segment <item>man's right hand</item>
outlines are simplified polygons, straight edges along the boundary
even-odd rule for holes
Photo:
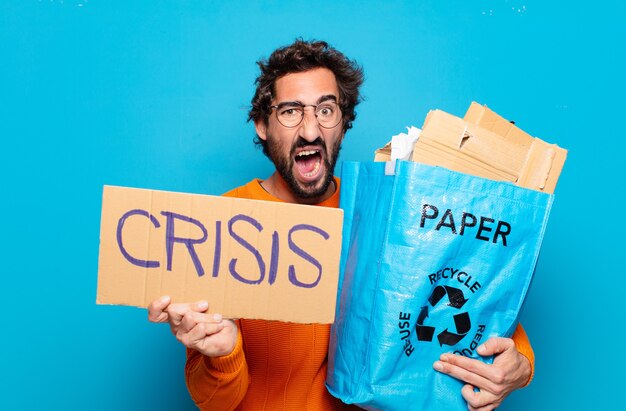
[[[219,314],[206,314],[209,306],[205,300],[194,303],[183,303],[171,304],[171,299],[167,295],[151,302],[148,308],[148,319],[152,322],[169,323],[171,331],[182,344],[207,356],[212,357],[225,356],[232,352],[237,342],[238,334],[237,325],[231,320],[225,319]]]

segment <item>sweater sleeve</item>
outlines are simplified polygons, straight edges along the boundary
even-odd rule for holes
[[[241,331],[238,331],[237,343],[232,352],[227,356],[211,358],[203,355],[197,351],[187,348],[187,360],[185,368],[185,374],[187,386],[192,398],[200,410],[234,410],[243,399],[247,391],[249,382],[248,368],[244,352]]]
[[[534,375],[535,369],[535,358],[534,353],[527,335],[521,324],[518,323],[517,327],[512,337],[517,349],[521,354],[527,358],[530,364],[531,369],[531,373],[529,378],[525,386],[529,385]]]

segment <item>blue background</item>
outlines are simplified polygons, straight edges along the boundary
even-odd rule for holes
[[[486,104],[532,134],[569,149],[534,280],[521,318],[537,355],[536,378],[529,387],[510,396],[502,410],[615,408],[622,398],[624,286],[623,191],[624,142],[626,5],[617,1],[492,1],[337,2],[285,1],[247,2],[195,1],[182,2],[66,0],[4,1],[0,5],[0,175],[2,179],[0,265],[2,300],[0,409],[101,409],[105,410],[194,409],[183,380],[184,351],[164,326],[147,323],[145,310],[95,305],[101,195],[103,184],[217,194],[256,177],[268,177],[273,167],[252,144],[254,129],[245,121],[257,70],[254,61],[297,37],[325,39],[365,66],[366,80],[356,123],[345,139],[342,160],[370,160],[374,150],[409,125],[421,126],[428,109],[439,108],[462,117],[472,99]]]

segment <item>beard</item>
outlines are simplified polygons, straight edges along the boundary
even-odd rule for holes
[[[297,141],[293,144],[287,156],[283,154],[284,149],[278,141],[268,134],[266,139],[268,156],[275,166],[279,174],[287,184],[296,197],[303,199],[313,199],[324,195],[333,181],[334,170],[341,147],[341,139],[339,138],[330,149],[330,154],[326,146],[320,136],[314,142],[309,142],[299,137]],[[324,175],[322,175],[315,181],[307,183],[303,183],[297,180],[294,173],[294,161],[295,151],[301,147],[315,147],[319,148],[324,166]]]

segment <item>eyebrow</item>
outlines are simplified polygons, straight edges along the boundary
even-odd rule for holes
[[[322,96],[317,100],[317,104],[319,104],[325,101],[332,100],[336,102],[337,102],[338,98],[334,95],[333,94],[330,94]]]
[[[303,102],[299,100],[294,100],[296,101],[286,101],[278,103],[276,106],[280,108],[287,106],[306,106]],[[322,103],[323,102],[331,100],[337,103],[338,97],[332,94],[328,94],[322,96],[317,99],[316,104],[317,105]]]

